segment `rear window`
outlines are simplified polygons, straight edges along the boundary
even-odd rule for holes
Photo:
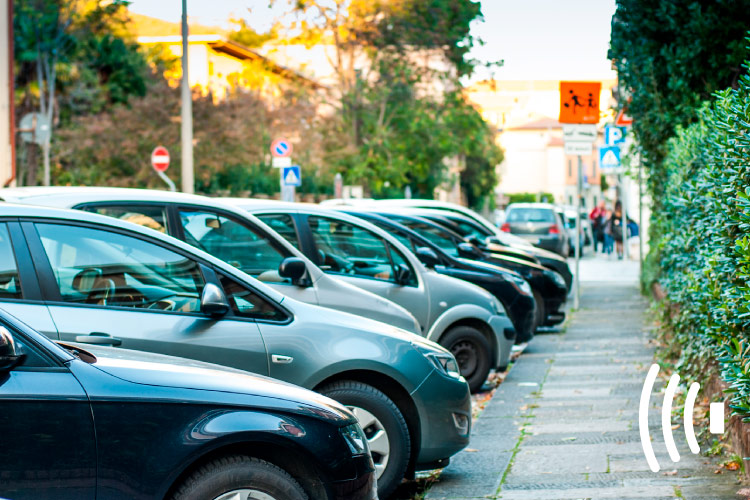
[[[522,223],[526,222],[539,223],[548,223],[553,224],[557,222],[553,210],[542,208],[517,208],[513,209],[510,209],[505,220],[510,223]]]

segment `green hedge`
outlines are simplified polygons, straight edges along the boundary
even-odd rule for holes
[[[651,256],[659,265],[659,280],[667,294],[669,307],[664,310],[663,324],[679,344],[681,354],[678,369],[683,376],[699,381],[707,375],[711,366],[719,366],[722,378],[730,385],[731,405],[735,412],[746,417],[750,416],[750,269],[750,77],[742,76],[737,89],[718,93],[714,102],[700,110],[698,122],[678,131],[677,136],[669,141],[665,165],[668,177],[664,209],[653,216],[654,234],[661,235],[654,242]]]

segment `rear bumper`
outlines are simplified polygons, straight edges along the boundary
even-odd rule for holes
[[[501,316],[495,315],[490,318],[489,323],[495,336],[498,348],[497,351],[497,356],[494,364],[494,368],[499,369],[504,369],[509,365],[511,350],[517,339],[517,331],[510,319],[506,316]]]
[[[465,381],[448,377],[434,370],[424,382],[412,393],[412,397],[417,407],[421,424],[421,444],[416,463],[415,470],[425,470],[429,468],[434,468],[435,463],[445,461],[468,445],[471,428],[471,399],[468,386]],[[465,428],[459,428],[459,424],[465,424]]]

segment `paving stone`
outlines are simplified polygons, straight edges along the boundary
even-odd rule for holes
[[[649,423],[653,448],[662,470],[652,473],[643,455],[638,426],[638,409],[643,379],[653,360],[653,345],[649,343],[651,328],[644,326],[646,304],[640,297],[635,282],[584,283],[581,309],[573,314],[565,332],[538,334],[527,347],[474,425],[472,442],[468,450],[457,454],[425,498],[450,500],[489,498],[512,500],[635,499],[662,500],[680,498],[692,500],[728,500],[737,498],[733,474],[715,475],[716,463],[707,457],[691,455],[680,429],[673,431],[682,460],[674,464],[666,452],[661,431],[660,408],[664,382],[658,381],[650,402]]]

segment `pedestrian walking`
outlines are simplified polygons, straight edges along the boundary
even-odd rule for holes
[[[592,225],[594,253],[596,252],[598,247],[601,246],[601,251],[604,252],[604,228],[607,217],[607,213],[605,201],[601,200],[597,206],[590,212],[589,217]]]
[[[603,252],[607,255],[611,255],[613,251],[614,243],[614,239],[612,234],[612,230],[609,222],[612,216],[612,211],[606,207],[602,217],[604,221],[602,226],[603,240]]]
[[[615,243],[618,259],[622,259],[624,246],[626,244],[635,223],[632,219],[628,218],[624,224],[623,221],[622,206],[621,201],[617,200],[614,210],[607,223],[610,232]]]

